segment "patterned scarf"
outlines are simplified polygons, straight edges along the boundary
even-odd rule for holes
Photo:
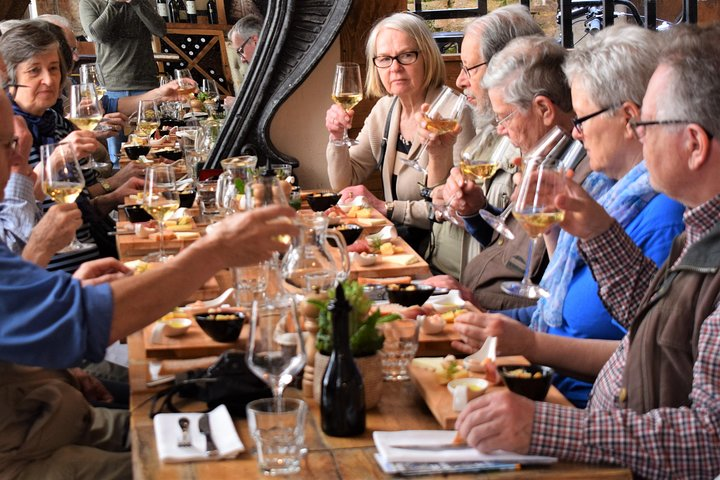
[[[56,121],[56,113],[51,109],[46,110],[42,116],[36,116],[23,111],[17,104],[13,102],[12,106],[15,114],[24,118],[31,133],[33,138],[33,147],[38,148],[40,145],[52,143],[56,143],[55,139]]]
[[[648,171],[643,160],[616,183],[601,173],[591,173],[583,184],[587,192],[600,203],[610,215],[624,228],[644,209],[647,204],[658,193],[650,187]],[[545,331],[550,327],[558,327],[562,325],[564,300],[575,271],[584,264],[577,247],[577,239],[564,231],[561,231],[554,254],[540,283],[550,294],[549,298],[541,298],[533,315],[530,326],[535,331]]]

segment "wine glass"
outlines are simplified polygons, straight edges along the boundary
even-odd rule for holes
[[[169,74],[165,73],[161,73],[163,74],[158,74],[158,85],[161,87],[166,84],[172,82],[172,78]]]
[[[84,64],[79,67],[80,84],[94,84],[98,101],[101,101],[102,97],[106,94],[106,87],[100,84],[97,73],[98,69],[96,64]]]
[[[444,86],[439,95],[430,106],[428,112],[424,113],[424,118],[427,124],[427,130],[438,135],[442,135],[454,130],[459,122],[466,100],[465,95],[459,93],[451,88]],[[427,169],[419,164],[419,160],[427,148],[427,142],[423,142],[420,148],[416,150],[406,159],[401,160],[407,165],[427,175]]]
[[[138,103],[138,108],[136,134],[141,137],[149,137],[160,125],[160,115],[156,100],[140,100]]]
[[[528,249],[528,253],[524,275],[521,282],[503,282],[501,286],[502,290],[509,294],[535,299],[541,297],[548,297],[549,293],[541,287],[532,283],[530,279],[530,272],[532,261],[532,253],[539,237],[555,224],[561,222],[564,217],[564,211],[559,209],[555,204],[555,197],[563,191],[565,183],[565,171],[560,156],[551,153],[544,157],[535,157],[528,159],[524,169],[522,181],[520,185],[518,195],[513,207],[513,215],[531,238]]]
[[[276,403],[281,402],[284,387],[293,381],[293,376],[300,372],[305,364],[306,358],[302,334],[296,311],[295,301],[285,294],[271,299],[257,300],[253,301],[247,352],[246,356],[249,369],[257,376],[267,383],[272,390]]]
[[[202,102],[210,115],[214,115],[217,108],[217,105],[220,99],[220,94],[215,80],[203,78],[200,91],[205,94],[205,100]]]
[[[81,168],[75,155],[69,144],[65,143],[41,145],[40,152],[42,169],[41,174],[41,182],[43,190],[56,203],[64,204],[74,202],[83,190],[85,183]],[[78,250],[87,248],[91,246],[79,242],[75,236],[71,243],[59,252],[65,252]]]
[[[350,62],[343,62],[336,65],[335,75],[333,84],[332,97],[333,102],[339,105],[347,112],[351,111],[363,98],[362,85],[359,64]],[[339,146],[348,145],[346,146],[357,145],[357,141],[348,137],[347,129],[345,129],[342,139],[333,141],[334,145]]]
[[[175,78],[178,82],[177,95],[184,101],[182,102],[188,103],[188,97],[190,93],[194,92],[195,88],[195,84],[192,80],[192,76],[189,69],[175,69],[174,74],[175,74]]]
[[[82,130],[90,131],[95,130],[102,118],[103,114],[96,91],[94,83],[82,83],[80,84],[71,86],[70,107],[70,114],[68,119],[77,127]],[[84,166],[88,169],[97,169],[101,167],[95,160],[91,154]]]
[[[559,127],[555,126],[540,139],[534,147],[524,155],[520,167],[521,172],[524,165],[532,159],[541,159],[551,154],[557,158],[557,152],[565,150],[572,139]],[[511,202],[503,212],[496,216],[489,211],[484,209],[478,211],[481,218],[497,232],[509,240],[514,240],[515,235],[505,222],[507,218],[513,211],[513,205]],[[493,153],[493,157],[497,156],[496,161],[499,162],[504,158],[511,154],[512,145],[509,137],[503,137],[503,142],[498,145]],[[463,156],[470,146],[469,144],[463,152]]]
[[[166,165],[156,165],[146,169],[144,189],[142,201],[142,208],[146,211],[157,221],[160,241],[160,247],[159,252],[147,256],[144,260],[149,261],[165,262],[169,257],[165,255],[164,242],[164,221],[169,219],[172,215],[179,207],[179,193],[176,187],[174,170],[172,166]]]

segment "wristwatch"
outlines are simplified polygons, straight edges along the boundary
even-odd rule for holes
[[[394,211],[394,202],[392,201],[386,201],[385,204],[386,211],[386,215],[385,216],[389,219],[391,219]]]
[[[102,180],[101,179],[100,184],[105,192],[105,193],[109,193],[113,191],[113,189],[111,185],[106,180]]]

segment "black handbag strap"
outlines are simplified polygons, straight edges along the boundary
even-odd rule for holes
[[[381,144],[381,148],[380,153],[378,164],[378,169],[381,173],[381,179],[382,177],[382,172],[387,148],[388,136],[392,118],[392,114],[394,110],[396,104],[398,100],[398,97],[395,97],[392,103],[388,113],[385,125],[384,132]]]

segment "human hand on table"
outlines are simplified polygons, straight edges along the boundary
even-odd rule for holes
[[[132,270],[127,267],[117,259],[111,257],[107,257],[82,263],[73,275],[73,278],[80,280],[83,286],[94,285],[111,282],[115,280],[132,274]]]
[[[72,368],[67,371],[75,378],[79,385],[79,389],[87,401],[94,402],[110,403],[115,399],[99,379],[79,368]]]
[[[516,355],[520,354],[527,355],[533,351],[535,343],[535,332],[516,320],[500,313],[468,312],[455,317],[453,329],[460,335],[461,340],[452,342],[452,347],[464,353],[471,354],[479,350],[489,336],[497,337],[497,350],[500,355]]]
[[[524,397],[513,393],[508,390],[487,393],[469,402],[460,414],[456,422],[455,427],[467,444],[482,452],[487,453],[500,449],[521,454],[528,454],[531,439],[534,416],[534,402]]]
[[[342,140],[344,135],[345,130],[352,127],[352,119],[354,115],[354,111],[346,112],[339,104],[334,104],[326,111],[326,121],[325,125],[333,140]]]

